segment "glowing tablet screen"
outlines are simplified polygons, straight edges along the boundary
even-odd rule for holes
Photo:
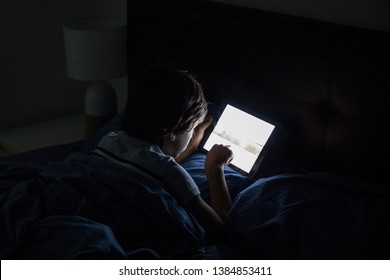
[[[205,150],[209,151],[214,144],[218,144],[229,145],[234,154],[234,160],[230,163],[249,174],[251,170],[262,151],[265,145],[269,139],[275,127],[276,126],[272,124],[245,112],[231,105],[227,104],[209,137],[203,147]]]

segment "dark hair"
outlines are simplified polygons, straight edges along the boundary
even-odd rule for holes
[[[129,93],[128,99],[123,122],[125,131],[131,136],[137,138],[159,145],[163,145],[163,138],[167,133],[180,134],[192,129],[197,121],[203,118],[207,113],[207,103],[204,96],[202,87],[195,77],[185,71],[172,70],[160,67],[154,67],[148,69],[136,79],[134,84]]]

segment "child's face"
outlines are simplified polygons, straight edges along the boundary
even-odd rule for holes
[[[177,144],[178,151],[177,149],[178,153],[176,156],[177,156],[183,152],[187,147],[192,137],[194,129],[191,129],[191,131],[187,132],[184,133],[178,136],[177,137],[178,146]]]
[[[181,134],[175,135],[168,135],[164,137],[164,144],[162,148],[163,152],[166,154],[171,156],[175,158],[183,152],[187,147],[192,137],[194,130],[194,128],[189,131]]]
[[[181,134],[175,135],[166,135],[164,138],[164,144],[162,148],[163,152],[167,155],[169,155],[175,158],[181,154],[187,147],[190,142],[193,135],[195,129],[203,120],[204,119],[199,119],[195,124],[192,129]]]

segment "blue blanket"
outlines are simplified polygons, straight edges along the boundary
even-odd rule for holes
[[[216,259],[390,259],[390,194],[387,188],[349,177],[326,173],[299,173],[283,174],[251,181],[228,167],[225,168],[226,180],[234,202],[225,224],[226,236],[224,243],[207,245],[205,231],[199,225],[163,188],[139,174],[126,168],[81,152],[80,143],[59,147],[47,148],[0,160],[0,258],[5,259]],[[207,180],[204,171],[204,154],[198,153],[189,158],[183,165],[197,183],[205,200],[209,201]]]
[[[46,165],[3,162],[1,167],[0,186],[0,258],[59,258],[63,259],[88,258],[160,258],[164,259],[181,258],[198,258],[205,243],[205,235],[203,230],[193,218],[183,209],[176,202],[161,186],[156,186],[140,175],[125,168],[82,153],[76,153],[63,162],[52,162]]]

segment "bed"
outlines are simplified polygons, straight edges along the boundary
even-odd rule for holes
[[[224,241],[216,244],[208,244],[206,234],[193,217],[188,213],[159,185],[135,171],[94,156],[90,154],[100,137],[108,131],[117,129],[120,115],[95,135],[85,141],[44,148],[0,159],[1,241],[0,245],[1,259],[372,259],[389,258],[390,246],[388,239],[390,232],[390,223],[387,215],[390,209],[390,193],[387,188],[350,177],[324,172],[303,172],[285,173],[251,180],[226,166],[225,172],[228,186],[234,203],[226,222],[226,235]],[[203,199],[209,202],[207,182],[203,167],[205,155],[199,152],[187,159],[183,165],[200,187]]]
[[[84,141],[43,148],[0,159],[0,259],[390,259],[390,191],[387,180],[389,147],[383,131],[389,124],[389,95],[390,39],[387,33],[365,30],[205,1],[173,1],[136,0],[128,2],[129,34],[129,80],[150,65],[160,65],[191,70],[204,86],[207,99],[214,105],[226,99],[232,100],[281,123],[286,130],[283,139],[274,145],[263,167],[252,181],[227,166],[225,170],[227,183],[234,203],[225,223],[224,241],[209,245],[204,229],[163,188],[136,172],[95,157],[89,153],[105,133],[118,129],[121,113],[98,132]],[[205,155],[199,151],[182,164],[199,186],[203,198],[208,201],[208,189],[203,167]]]

